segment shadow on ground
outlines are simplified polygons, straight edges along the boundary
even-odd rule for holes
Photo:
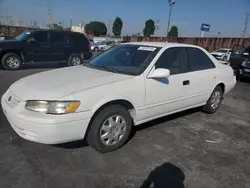
[[[23,64],[20,69],[22,70],[33,69],[42,69],[59,68],[66,67],[66,63],[63,64],[63,63],[48,62],[44,63],[39,63],[35,62],[37,63],[31,63]]]
[[[191,114],[199,112],[202,109],[200,108],[196,108],[192,109],[184,111],[167,116],[151,121],[137,126],[133,129],[129,139],[128,142],[134,137],[137,131],[141,131],[146,129],[160,124],[165,123],[174,119],[175,119],[186,116],[187,115],[191,115]],[[79,148],[88,146],[87,141],[85,140],[79,140],[81,141],[76,141],[62,144],[56,145],[54,146],[66,149],[77,149]]]
[[[147,179],[144,181],[140,187],[141,188],[185,188],[184,184],[185,176],[184,172],[181,169],[170,163],[164,163],[164,164],[158,167],[157,167],[152,171],[150,173]]]

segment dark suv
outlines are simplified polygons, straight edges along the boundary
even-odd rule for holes
[[[90,51],[91,46],[88,40],[85,35],[80,33],[67,31],[41,30],[36,30],[34,31],[26,31],[21,34],[12,40],[0,41],[0,56],[1,64],[2,68],[9,70],[14,70],[19,69],[22,63],[31,62],[53,62],[64,63],[69,66],[73,66],[81,64],[83,60],[87,60],[91,58],[92,54]]]
[[[250,78],[250,46],[246,47],[241,45],[234,45],[232,53],[231,52],[229,63],[230,61],[230,65],[234,70],[236,74],[237,80],[241,80],[241,78]]]

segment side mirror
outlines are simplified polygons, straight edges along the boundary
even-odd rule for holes
[[[29,37],[31,38],[28,38],[27,42],[30,44],[32,44],[36,43],[34,38],[33,37]]]
[[[249,56],[249,53],[245,53],[247,52],[243,53],[243,56]]]
[[[166,78],[170,76],[170,70],[168,69],[158,68],[157,70],[156,68],[152,74],[150,74],[149,78]]]

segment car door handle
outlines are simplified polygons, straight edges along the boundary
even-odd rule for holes
[[[184,82],[183,80],[183,85],[189,85],[190,83],[190,81],[189,80],[185,80]]]
[[[51,46],[44,46],[45,48],[49,48]]]

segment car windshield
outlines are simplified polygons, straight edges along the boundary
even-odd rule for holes
[[[220,49],[215,51],[216,52],[223,53],[227,53],[229,51],[225,49]]]
[[[89,61],[89,64],[85,64],[86,66],[90,66],[94,68],[101,68],[114,72],[131,75],[138,75],[142,73],[153,59],[159,51],[162,48],[149,46],[144,46],[128,44],[126,45],[121,45],[113,47],[97,56],[96,57]]]
[[[22,33],[16,37],[14,38],[17,40],[21,41],[22,40],[26,40],[30,34],[30,32],[24,32]]]

